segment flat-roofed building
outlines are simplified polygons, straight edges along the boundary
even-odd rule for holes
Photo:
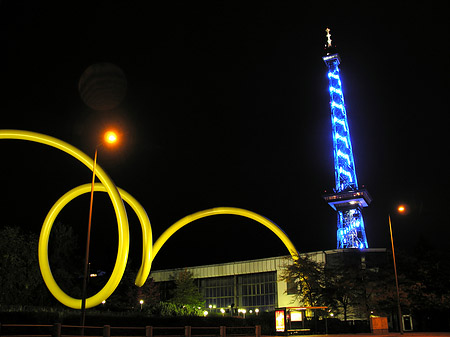
[[[159,284],[162,300],[168,299],[170,290],[174,288],[174,279],[179,272],[186,271],[191,272],[205,301],[205,307],[218,312],[223,309],[228,312],[232,307],[235,311],[239,309],[244,309],[248,312],[257,310],[261,311],[271,311],[279,307],[290,307],[303,306],[295,298],[296,289],[280,278],[287,265],[294,263],[290,255],[260,259],[173,269],[152,271],[150,275],[155,282]],[[373,264],[379,264],[379,256],[383,260],[387,249],[336,249],[332,250],[304,253],[313,260],[325,264],[329,263],[333,264],[340,260],[351,261],[351,263],[360,263],[364,268]]]

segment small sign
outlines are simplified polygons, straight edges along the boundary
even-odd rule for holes
[[[291,320],[292,322],[297,321],[302,321],[302,312],[300,311],[291,311]]]
[[[283,309],[279,310],[277,310],[275,311],[276,331],[279,332],[285,332],[286,327],[285,314],[285,310]]]

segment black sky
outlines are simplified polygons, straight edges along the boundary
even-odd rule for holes
[[[290,237],[300,252],[336,248],[336,213],[320,197],[334,185],[328,85],[322,56],[326,26],[331,28],[333,42],[341,55],[341,72],[359,184],[365,186],[373,196],[373,204],[363,212],[370,247],[385,247],[389,244],[387,216],[399,201],[410,203],[411,213],[404,218],[393,217],[399,247],[410,248],[423,236],[431,243],[446,246],[450,233],[447,212],[448,175],[449,75],[448,21],[443,5],[413,4],[395,9],[378,3],[349,5],[332,2],[260,2],[254,5],[212,1],[205,5],[188,2],[94,2],[66,1],[51,5],[38,1],[3,1],[0,5],[1,128],[31,130],[60,138],[93,155],[99,132],[107,123],[120,124],[126,137],[123,146],[115,152],[99,151],[99,163],[119,186],[135,196],[145,208],[152,223],[155,238],[180,217],[211,207],[232,206],[250,209],[276,222]],[[56,200],[68,190],[91,179],[89,170],[67,155],[38,144],[2,140],[0,146],[3,155],[0,170],[2,191],[0,225],[20,226],[38,232],[46,214]],[[228,215],[199,221],[176,234],[155,258],[155,268],[178,267],[288,254],[281,242],[271,232],[255,223]],[[124,102],[112,112],[91,111],[82,101],[78,92],[78,79],[90,64],[109,61],[119,66],[127,76],[128,90]],[[95,196],[93,221],[94,239],[92,258],[103,268],[115,254],[113,211],[105,196]],[[78,229],[82,246],[88,215],[88,197],[72,202],[57,219]],[[130,209],[133,261],[139,261],[139,225]],[[102,241],[100,232],[109,234]]]

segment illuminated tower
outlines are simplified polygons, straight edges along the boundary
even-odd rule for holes
[[[372,200],[366,189],[359,189],[358,186],[351,141],[340,74],[339,65],[341,60],[331,43],[331,38],[330,31],[327,27],[327,43],[323,59],[328,68],[329,89],[330,97],[331,118],[335,173],[335,184],[334,193],[325,195],[324,198],[328,203],[337,213],[337,248],[357,248],[361,249],[368,248],[362,213],[362,208],[368,206]]]

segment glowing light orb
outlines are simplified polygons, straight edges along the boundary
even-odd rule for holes
[[[117,142],[118,140],[118,136],[116,132],[111,130],[105,133],[104,138],[105,142],[109,144],[113,144]]]
[[[404,213],[406,211],[406,207],[403,205],[399,205],[397,209],[399,213]]]

